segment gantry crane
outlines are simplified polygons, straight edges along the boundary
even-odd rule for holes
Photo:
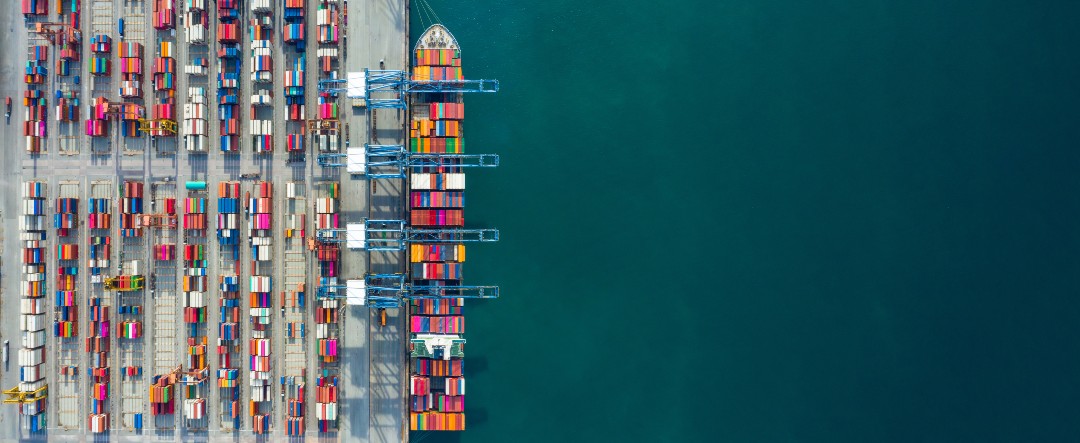
[[[449,285],[417,285],[407,282],[405,274],[368,274],[362,279],[348,280],[346,285],[328,285],[320,286],[317,291],[317,299],[344,298],[351,304],[357,304],[379,309],[401,307],[409,300],[458,298],[477,299],[493,299],[499,297],[499,286]],[[340,295],[344,290],[345,296]]]
[[[140,118],[136,120],[139,122],[139,131],[148,132],[155,130],[160,130],[172,134],[177,134],[177,121],[161,118],[151,119]],[[154,127],[155,122],[158,126]]]
[[[345,79],[328,79],[319,81],[318,90],[333,95],[346,91],[348,98],[365,99],[368,109],[390,108],[397,109],[406,109],[405,94],[416,93],[490,93],[497,92],[499,88],[499,80],[410,80],[406,71],[399,70],[375,70],[365,69],[361,72],[350,72]]]
[[[36,22],[30,32],[43,35],[52,45],[62,45],[68,42],[75,44],[81,43],[81,37],[82,35],[80,30],[65,23],[59,22]]]
[[[369,178],[378,179],[406,178],[406,168],[439,167],[461,168],[466,167],[498,167],[500,157],[496,154],[419,153],[408,152],[403,145],[375,145],[367,144],[362,147],[350,148],[350,152],[344,154],[340,153],[320,154],[317,159],[319,165],[325,167],[334,167],[349,166],[349,173],[362,174]]]
[[[408,243],[453,243],[476,242],[494,242],[499,240],[499,231],[495,229],[421,229],[410,227],[405,220],[366,220],[362,223],[348,223],[346,229],[321,229],[316,231],[315,240],[322,243],[345,243],[350,249],[363,249],[371,251],[404,251]]]
[[[142,227],[153,227],[174,229],[177,225],[177,214],[168,214],[160,213],[158,214],[144,214],[140,215]]]
[[[28,404],[48,397],[48,385],[46,384],[32,391],[23,391],[18,387],[14,387],[2,392],[8,397],[3,400],[3,403],[10,404]]]

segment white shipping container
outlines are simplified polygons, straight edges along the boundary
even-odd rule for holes
[[[271,0],[249,0],[250,2],[252,12],[266,12],[270,11],[271,7]]]
[[[320,420],[336,420],[337,416],[337,403],[316,403],[316,418]]]
[[[251,276],[249,279],[249,284],[250,292],[272,292],[271,277],[267,276]]]
[[[42,379],[34,382],[20,382],[18,386],[20,391],[29,392],[36,391],[46,385],[46,380]]]
[[[46,325],[46,319],[44,314],[39,315],[20,315],[20,331],[43,331]]]
[[[185,399],[183,402],[184,416],[188,419],[200,419],[204,417],[206,412],[206,399]]]
[[[31,349],[40,347],[45,345],[46,337],[44,329],[39,331],[22,331],[22,347]]]
[[[205,293],[201,292],[186,292],[185,294],[184,307],[193,307],[195,308],[206,307],[205,297]]]
[[[44,362],[45,354],[45,349],[42,347],[32,349],[20,349],[19,351],[18,362],[19,366],[30,366],[39,365]]]
[[[20,366],[20,382],[35,382],[41,380],[43,377],[41,373],[41,365],[34,365],[30,366]]]
[[[40,298],[22,298],[20,301],[20,314],[31,314],[36,315],[45,313],[46,304],[44,297]]]

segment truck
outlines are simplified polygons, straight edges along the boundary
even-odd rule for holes
[[[121,39],[125,38],[124,37],[124,19],[119,17],[118,22],[118,32]]]

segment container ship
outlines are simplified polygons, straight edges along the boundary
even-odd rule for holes
[[[464,298],[439,298],[410,301],[410,429],[414,431],[461,431],[465,429],[464,405],[465,383],[463,367],[464,347]],[[464,169],[451,161],[436,167],[412,167],[409,172],[409,201],[411,225],[422,229],[446,229],[463,227],[464,188],[465,184]],[[413,98],[410,128],[410,152],[463,154],[462,134],[463,100],[461,92],[435,94],[418,94]],[[465,247],[464,243],[414,243],[409,246],[409,267],[411,284],[418,286],[457,286],[461,284]],[[459,44],[443,25],[435,24],[424,32],[414,48],[412,77],[413,81],[450,80],[463,80]]]

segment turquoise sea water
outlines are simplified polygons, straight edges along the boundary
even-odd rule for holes
[[[471,224],[501,228],[501,243],[470,248],[465,275],[470,284],[501,284],[502,300],[470,304],[467,322],[468,431],[461,434],[413,434],[414,441],[510,442],[873,441],[1076,441],[1080,436],[1080,173],[1080,90],[1080,4],[1072,2],[938,1],[797,1],[621,2],[460,0],[430,3],[462,44],[466,77],[501,79],[501,93],[466,99],[467,151],[500,153],[500,168],[470,173],[466,218]],[[414,9],[413,34],[424,29]]]

